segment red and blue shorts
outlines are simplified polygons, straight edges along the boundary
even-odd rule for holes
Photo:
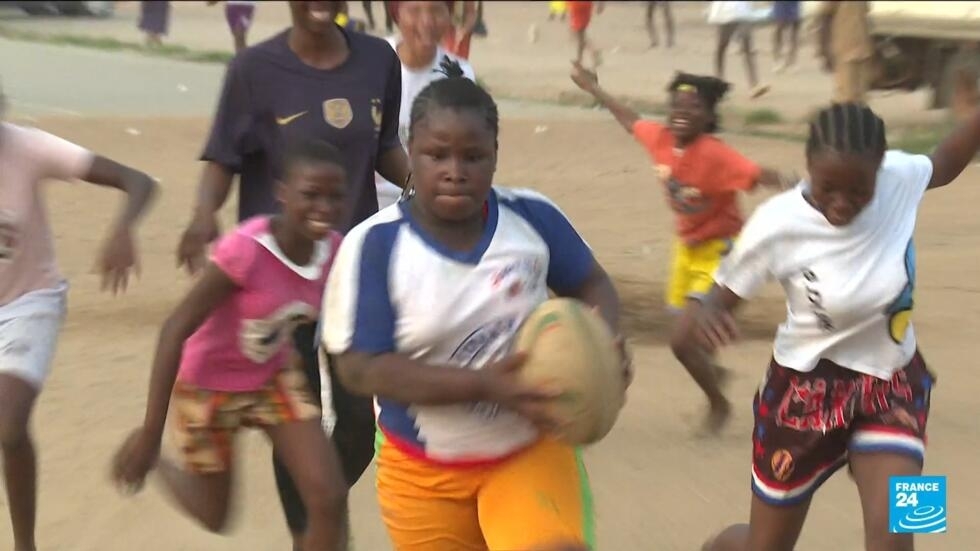
[[[809,499],[819,486],[847,462],[848,453],[889,453],[910,456],[923,463],[931,389],[936,381],[917,351],[908,365],[886,380],[853,371],[823,359],[811,372],[799,372],[772,361],[764,381],[754,401],[754,413],[752,487],[755,495],[765,502],[777,506],[793,505]]]

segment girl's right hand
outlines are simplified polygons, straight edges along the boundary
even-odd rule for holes
[[[140,428],[131,432],[115,455],[113,462],[112,476],[115,484],[128,493],[136,493],[142,488],[146,475],[156,466],[160,452],[160,439],[152,437],[145,428]]]
[[[216,216],[212,214],[196,214],[182,235],[177,252],[178,267],[185,267],[189,274],[195,274],[203,268],[206,263],[206,249],[208,244],[217,239],[220,233],[220,228]]]
[[[583,67],[581,63],[573,61],[572,64],[573,68],[570,76],[573,82],[581,89],[589,93],[594,93],[598,88],[598,78],[596,73]]]
[[[518,413],[529,420],[542,431],[550,431],[558,427],[558,421],[549,415],[546,407],[548,402],[560,396],[561,390],[539,386],[531,386],[521,380],[518,374],[527,358],[527,354],[519,353],[504,358],[484,367],[476,372],[481,378],[483,400],[495,403]]]
[[[707,351],[712,351],[729,344],[738,338],[738,332],[734,317],[732,313],[722,308],[718,308],[711,305],[710,301],[705,301],[698,310],[695,316],[695,335],[700,345]]]

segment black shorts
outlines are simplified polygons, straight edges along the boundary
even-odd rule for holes
[[[752,487],[755,495],[767,503],[779,506],[793,505],[809,499],[822,483],[847,462],[848,453],[883,452],[906,455],[923,463],[931,389],[936,381],[917,351],[911,361],[888,381],[850,370],[823,359],[811,372],[799,372],[771,362],[765,381],[754,399],[754,414]]]
[[[371,462],[374,455],[375,423],[372,398],[351,395],[340,383],[334,372],[334,361],[328,357],[333,405],[337,419],[332,438],[338,452],[344,475],[349,486],[354,486]],[[273,465],[278,492],[290,531],[295,534],[302,533],[306,526],[306,511],[299,494],[284,465],[273,455]],[[303,361],[303,371],[306,375],[315,401],[321,406],[321,386],[317,354],[314,344],[316,340],[316,324],[299,326],[294,334],[294,341]]]

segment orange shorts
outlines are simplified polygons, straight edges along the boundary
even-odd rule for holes
[[[304,374],[296,368],[285,368],[259,390],[248,392],[226,392],[203,389],[179,380],[175,385],[171,400],[174,419],[174,438],[187,470],[199,474],[226,472],[231,463],[235,433],[242,427],[268,427],[286,423],[320,418],[320,410],[310,393]]]
[[[428,462],[409,455],[388,442],[382,441],[378,457],[377,488],[382,517],[396,551],[531,551],[562,543],[586,544],[594,548],[594,529],[591,493],[579,450],[549,439],[544,439],[511,457],[496,463],[472,467],[444,466]]]
[[[588,26],[591,20],[593,4],[591,1],[569,1],[567,7],[569,18],[570,26],[573,31],[578,32],[584,31]]]

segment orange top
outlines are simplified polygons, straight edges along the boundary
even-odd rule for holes
[[[667,127],[653,121],[639,120],[633,126],[633,135],[647,150],[664,185],[669,203],[675,214],[677,235],[689,246],[713,239],[735,237],[741,229],[743,220],[737,201],[737,192],[752,190],[761,174],[761,168],[712,135],[706,134],[699,137],[682,150],[675,148],[675,138]]]

